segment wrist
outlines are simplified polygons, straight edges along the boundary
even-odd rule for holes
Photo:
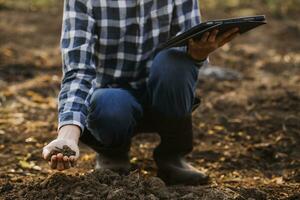
[[[64,126],[63,126],[59,129],[57,138],[60,139],[72,140],[76,142],[77,143],[78,143],[81,131],[81,130],[78,126],[74,125],[66,125]]]
[[[190,53],[189,55],[191,59],[192,59],[194,63],[200,67],[202,66],[204,62],[208,59],[208,56],[199,58],[198,56],[197,58],[193,57]]]
[[[196,56],[191,53],[190,52],[190,56],[194,61],[199,62],[204,62],[208,57],[208,55],[198,55]]]
[[[193,60],[197,63],[201,63],[206,61],[208,57],[200,58],[194,58],[192,57]]]
[[[204,51],[200,51],[197,49],[193,48],[193,46],[194,45],[190,44],[194,42],[190,41],[187,46],[187,52],[190,57],[197,62],[202,62],[206,60],[208,58],[209,54],[208,52]]]
[[[195,55],[193,52],[189,51],[188,50],[188,55],[196,62],[204,62],[208,57],[208,55],[204,54],[206,55],[199,55],[199,53]]]

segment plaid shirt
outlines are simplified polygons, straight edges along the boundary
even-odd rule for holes
[[[61,46],[63,65],[63,77],[59,99],[59,128],[67,124],[79,125],[82,131],[85,127],[90,97],[96,87],[120,87],[141,88],[146,84],[153,57],[158,46],[174,36],[200,23],[200,14],[198,4],[198,0],[108,0],[65,0],[61,42]]]

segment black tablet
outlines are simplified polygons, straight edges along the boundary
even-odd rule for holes
[[[187,44],[189,39],[193,38],[194,39],[200,39],[205,32],[210,32],[216,29],[219,30],[218,35],[220,35],[229,30],[233,28],[239,28],[239,33],[242,34],[255,28],[262,25],[267,23],[264,15],[260,15],[258,16],[254,16],[238,18],[227,19],[219,20],[208,21],[200,24],[192,28],[185,32],[180,34],[169,40],[160,47],[160,49],[183,46]]]

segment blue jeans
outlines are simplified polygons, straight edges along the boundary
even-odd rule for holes
[[[191,58],[184,52],[173,49],[165,50],[157,54],[154,59],[150,71],[148,83],[147,87],[139,90],[130,90],[122,88],[100,88],[95,90],[91,98],[89,112],[87,119],[87,127],[81,139],[86,143],[92,147],[101,146],[108,148],[116,148],[130,142],[131,138],[138,130],[144,132],[148,130],[152,132],[156,130],[151,130],[151,120],[155,120],[155,116],[150,116],[154,111],[162,116],[174,118],[180,118],[185,117],[191,114],[194,101],[194,95],[196,87],[199,69]],[[147,128],[145,124],[149,124]]]

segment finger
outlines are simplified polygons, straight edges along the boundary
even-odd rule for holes
[[[228,31],[222,34],[221,36],[217,37],[217,40],[220,44],[220,42],[225,40],[225,39],[239,31],[239,29],[238,28],[235,28],[231,29]]]
[[[76,156],[70,156],[70,158],[69,158],[71,166],[74,167],[76,164],[76,160],[78,160],[74,157]]]
[[[61,171],[62,170],[64,169],[63,154],[62,153],[58,153],[57,156],[57,169]]]
[[[207,42],[208,38],[210,34],[211,33],[208,32],[204,33],[201,39],[201,42]]]
[[[57,167],[57,157],[58,156],[54,155],[51,157],[50,166],[52,169],[56,169]]]
[[[71,168],[71,164],[70,161],[64,163],[64,168],[67,169]]]
[[[215,42],[217,34],[218,34],[218,30],[214,30],[210,35],[208,39],[209,42]]]
[[[196,41],[193,39],[191,39],[189,45],[189,52],[196,48],[197,48],[197,43],[195,43],[200,41]]]
[[[193,39],[189,39],[189,47],[193,47],[195,43]]]
[[[228,31],[222,34],[221,36],[217,37],[217,41],[220,42],[224,40],[234,34],[238,32],[240,30],[238,28],[234,28],[232,29],[231,29]]]
[[[42,154],[44,159],[46,160],[50,160],[50,152],[48,148],[43,148],[43,150]]]
[[[68,162],[69,161],[69,157],[67,156],[63,156],[63,160],[64,162]]]
[[[67,156],[65,156],[63,157],[64,169],[69,169],[70,167],[69,157]]]
[[[70,156],[69,159],[70,162],[74,162],[75,160],[75,156]]]
[[[239,35],[239,33],[236,33],[228,37],[224,40],[219,43],[219,45],[220,47],[225,45],[227,43],[231,41]]]
[[[64,161],[62,160],[58,160],[57,163],[57,170],[61,171],[64,170]]]
[[[62,161],[63,159],[63,154],[62,153],[58,153],[57,156],[58,161]]]

